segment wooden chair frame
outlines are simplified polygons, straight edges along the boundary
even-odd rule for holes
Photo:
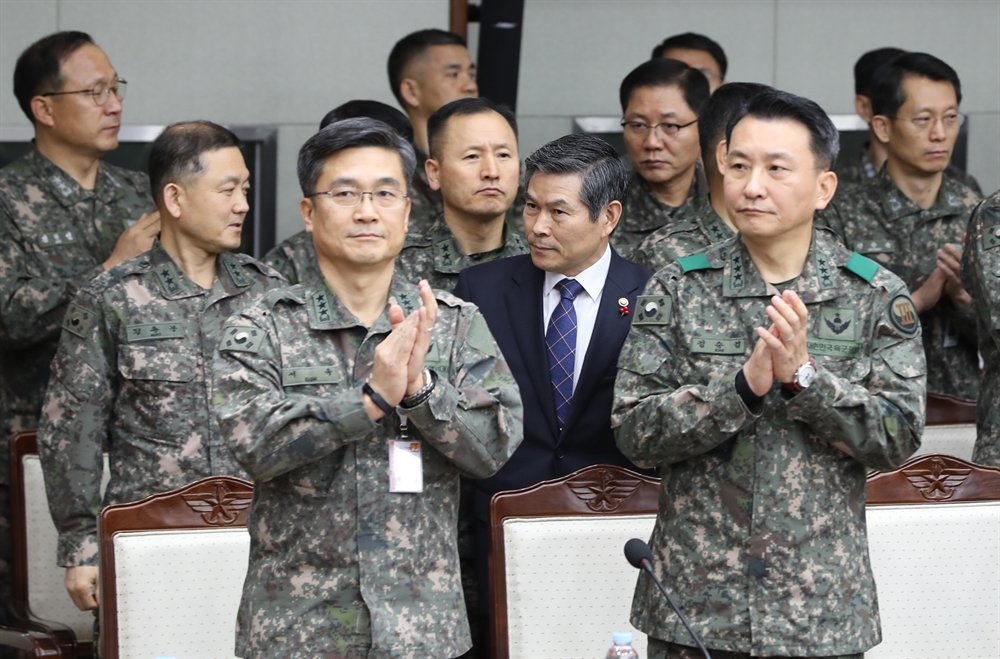
[[[15,624],[35,633],[34,640],[41,635],[51,638],[61,651],[61,656],[70,659],[77,657],[90,657],[95,654],[92,642],[79,642],[71,628],[58,622],[46,620],[36,616],[30,609],[28,575],[26,503],[25,496],[25,480],[23,468],[23,460],[25,456],[37,454],[37,430],[28,430],[14,435],[10,442],[12,531],[13,541],[12,599],[11,607],[15,620]]]
[[[977,401],[958,398],[952,395],[933,393],[927,393],[926,425],[976,424],[977,419]]]
[[[926,454],[911,459],[896,470],[884,472],[873,472],[867,476],[866,506],[995,501],[1000,501],[1000,468],[976,464],[951,455],[941,454]]]
[[[7,647],[18,651],[20,656],[27,657],[31,659],[40,658],[65,658],[59,645],[50,635],[33,631],[26,631],[0,627],[0,647]]]
[[[201,479],[183,487],[164,493],[156,494],[136,502],[108,506],[101,513],[99,521],[101,564],[100,581],[101,659],[118,659],[118,621],[114,540],[116,533],[127,532],[219,528],[245,526],[253,491],[252,483],[235,477],[225,476],[214,476]]]
[[[614,465],[597,465],[585,468],[561,478],[543,482],[520,490],[500,492],[492,496],[490,507],[490,525],[491,533],[489,566],[490,596],[492,609],[492,642],[494,659],[508,659],[509,652],[504,536],[503,521],[509,518],[595,516],[601,517],[646,514],[656,514],[660,484],[658,479],[642,475]]]

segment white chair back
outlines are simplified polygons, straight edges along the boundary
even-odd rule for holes
[[[657,516],[648,515],[511,518],[503,521],[504,532],[509,656],[513,659],[567,659],[579,657],[603,657],[611,643],[613,631],[632,631],[633,645],[641,657],[646,655],[647,637],[629,623],[632,598],[639,572],[624,559],[623,547],[630,538],[649,539]]]
[[[113,537],[115,555],[118,620],[118,646],[120,659],[172,656],[176,659],[212,657],[234,657],[235,623],[248,563],[250,540],[246,526],[236,528],[200,529],[153,532],[120,532]]]
[[[56,554],[58,535],[50,514],[40,461],[37,454],[24,454],[21,459],[24,487],[28,601],[31,612],[38,618],[63,624],[73,631],[77,640],[85,642],[93,640],[94,613],[77,609],[68,595],[64,585],[65,569],[57,565]],[[107,486],[110,473],[107,454],[104,454],[104,473],[101,489],[102,496]]]
[[[975,423],[965,424],[926,425],[920,448],[913,457],[935,453],[955,456],[971,462],[977,433]]]

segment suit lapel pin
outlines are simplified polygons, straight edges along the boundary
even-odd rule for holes
[[[618,299],[619,309],[620,315],[623,317],[629,315],[629,302],[626,297],[622,297]]]

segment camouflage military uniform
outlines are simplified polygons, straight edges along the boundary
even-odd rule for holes
[[[214,474],[242,475],[210,413],[211,389],[209,376],[213,354],[226,319],[268,289],[285,283],[276,272],[242,254],[223,254],[218,257],[216,278],[209,292],[188,279],[157,241],[151,250],[100,275],[74,298],[66,315],[44,407],[38,442],[51,513],[59,534],[57,558],[61,566],[97,565],[96,518],[102,504],[99,492],[102,474],[102,445],[108,441],[111,476],[102,505],[133,501]]]
[[[629,258],[632,250],[659,228],[671,225],[690,216],[694,201],[700,198],[707,199],[709,194],[707,181],[703,166],[698,162],[695,167],[695,175],[687,198],[684,203],[677,207],[672,207],[658,200],[652,192],[643,178],[635,171],[630,178],[628,192],[623,205],[623,213],[618,225],[611,236],[611,243],[623,257]]]
[[[877,176],[879,169],[876,165],[868,149],[869,144],[866,142],[858,157],[852,160],[840,159],[835,169],[839,186],[861,184],[873,179]],[[945,176],[950,178],[973,190],[980,197],[984,196],[982,190],[975,177],[959,169],[950,163],[945,171]]]
[[[8,602],[9,566],[11,550],[8,498],[10,475],[8,441],[14,432],[37,427],[51,362],[58,345],[60,327],[68,304],[79,289],[104,270],[101,264],[110,256],[121,232],[153,208],[147,175],[101,163],[94,190],[86,190],[35,149],[0,171],[0,601]]]
[[[504,243],[502,247],[491,251],[472,255],[464,254],[441,215],[435,222],[420,235],[409,233],[403,248],[396,260],[397,271],[403,279],[415,283],[422,279],[427,279],[432,288],[449,291],[454,289],[461,271],[476,264],[489,262],[497,259],[525,254],[529,252],[525,239],[510,226],[504,224]]]
[[[402,437],[400,417],[393,413],[374,423],[365,412],[360,387],[371,375],[375,349],[391,330],[387,310],[366,329],[321,281],[271,292],[263,301],[229,320],[215,365],[216,411],[233,453],[256,481],[250,518],[251,556],[238,620],[237,655],[248,657],[446,658],[459,655],[470,647],[455,544],[459,473],[485,478],[499,469],[520,443],[523,423],[517,387],[483,319],[474,306],[438,292],[439,311],[426,364],[438,377],[430,399],[412,409],[396,408],[408,417],[407,435],[422,444],[423,492],[418,494],[389,493],[388,440]],[[408,313],[420,306],[419,289],[396,275],[389,294]]]
[[[443,202],[440,190],[431,189],[427,176],[424,163],[429,157],[418,150],[416,154],[417,164],[413,179],[409,188],[409,197],[411,204],[408,227],[408,235],[420,237],[434,221],[443,211]]]
[[[679,258],[701,252],[716,244],[732,237],[734,233],[714,209],[708,198],[695,198],[687,211],[676,216],[674,221],[654,231],[633,250],[629,259],[656,272]]]
[[[754,327],[771,325],[764,309],[778,289],[762,280],[739,236],[673,264],[653,276],[636,305],[636,314],[620,357],[612,420],[620,450],[640,466],[661,467],[662,480],[658,518],[651,539],[655,569],[708,647],[760,656],[829,656],[862,652],[881,641],[875,587],[868,557],[864,511],[867,469],[891,469],[906,460],[918,447],[924,421],[925,367],[918,322],[903,283],[893,273],[841,248],[827,231],[816,229],[803,273],[786,287],[797,291],[809,309],[808,351],[817,364],[817,377],[809,388],[790,399],[777,383],[765,397],[759,410],[749,410],[734,385],[757,340]],[[642,576],[637,584],[631,622],[654,638],[690,645],[690,638],[648,577]]]
[[[977,427],[978,433],[973,460],[978,463],[1000,467],[1000,367],[1000,191],[997,191],[976,209],[969,224],[966,245],[962,265],[962,278],[965,288],[973,297],[978,320],[979,350],[985,365],[979,394]]]
[[[979,197],[971,190],[948,178],[944,177],[936,204],[925,211],[902,193],[883,168],[876,179],[835,198],[828,208],[817,215],[817,220],[835,230],[848,248],[870,257],[902,278],[911,292],[921,287],[936,267],[936,251],[948,243],[961,245],[971,211],[979,201]],[[937,305],[920,316],[928,367],[928,391],[950,394],[967,399],[976,399],[980,380],[974,305],[958,310],[944,293]]]
[[[318,263],[312,234],[303,230],[278,244],[263,257],[262,261],[272,267],[285,277],[289,284],[295,284],[307,282],[322,276]]]

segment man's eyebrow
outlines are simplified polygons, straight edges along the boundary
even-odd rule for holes
[[[764,159],[769,160],[782,159],[795,161],[795,157],[790,153],[786,151],[771,151],[764,154]],[[750,155],[739,149],[734,148],[728,151],[728,157],[730,156],[740,158],[751,159]]]
[[[232,174],[228,175],[221,180],[219,184],[224,185],[231,183],[235,183],[237,184],[242,183],[244,179],[240,175]]]

